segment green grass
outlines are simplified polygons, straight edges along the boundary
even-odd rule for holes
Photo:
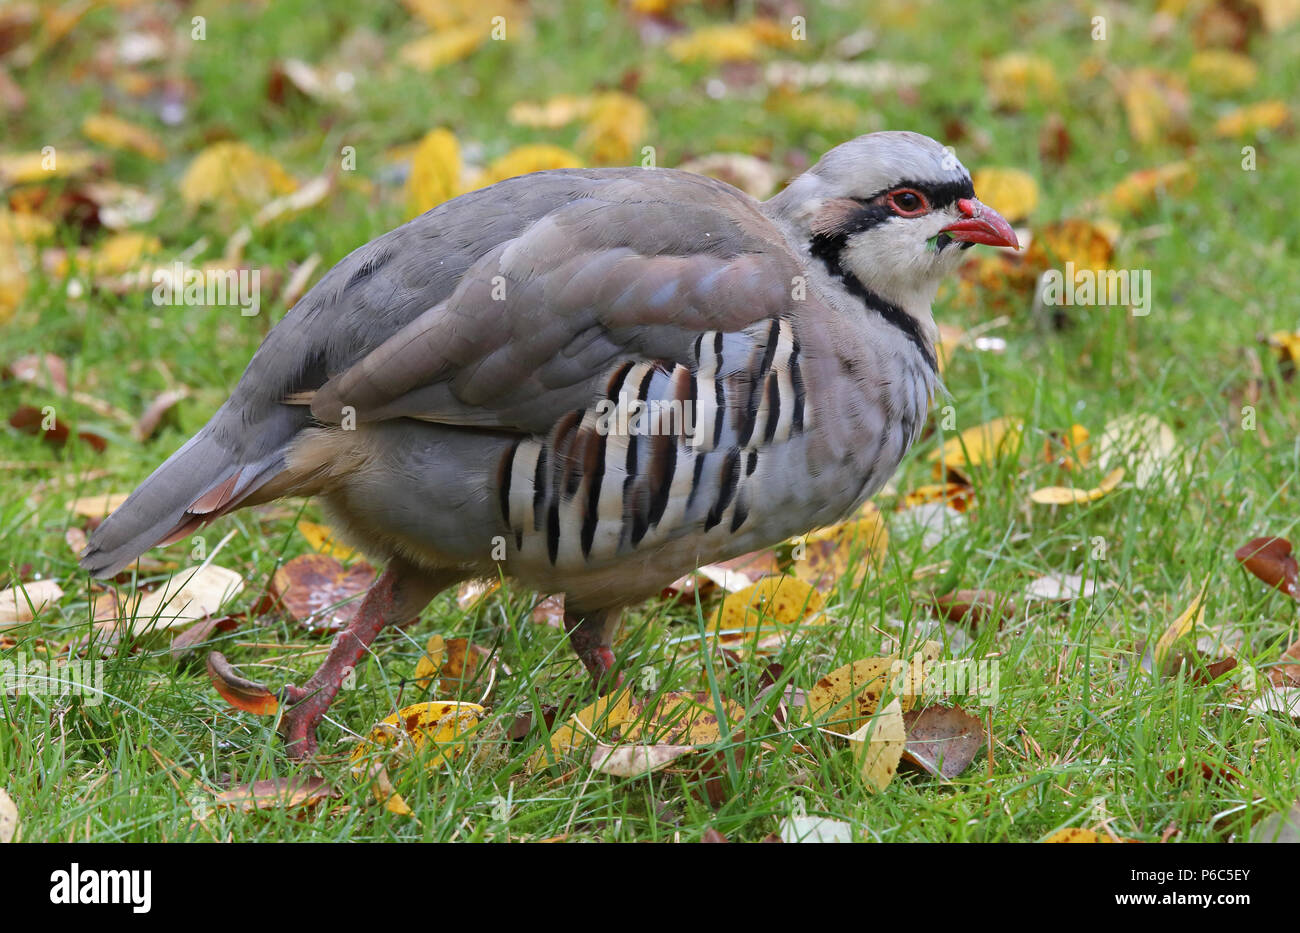
[[[391,50],[418,32],[399,6],[292,1],[167,7],[182,34],[191,14],[208,16],[208,38],[163,64],[193,83],[186,122],[168,130],[132,99],[110,90],[119,113],[161,133],[172,156],[161,165],[115,155],[113,176],[165,197],[151,230],[173,255],[206,235],[215,258],[228,232],[212,217],[187,213],[176,196],[176,179],[206,140],[230,135],[276,157],[301,179],[334,165],[342,145],[357,146],[359,185],[345,185],[324,205],[252,239],[245,257],[262,270],[284,269],[318,251],[324,268],[405,218],[400,188],[385,181],[383,151],[443,125],[493,157],[524,141],[573,145],[579,129],[525,130],[504,121],[511,103],[618,85],[631,73],[655,120],[650,139],[662,166],[720,149],[766,153],[778,164],[803,164],[858,130],[906,127],[941,138],[958,121],[987,142],[953,141],[966,164],[1022,167],[1037,177],[1043,196],[1030,225],[1077,215],[1131,170],[1189,157],[1198,172],[1195,189],[1124,221],[1114,266],[1153,270],[1154,313],[1138,319],[1117,308],[1072,308],[1066,328],[1049,328],[1020,294],[990,333],[1007,341],[1005,353],[959,350],[945,376],[959,429],[1011,414],[1027,423],[1022,453],[974,474],[977,505],[960,529],[928,549],[896,527],[885,561],[858,587],[843,583],[831,597],[836,625],[808,628],[773,656],[790,684],[806,688],[835,666],[937,630],[957,657],[996,657],[1001,664],[992,767],[983,755],[953,783],[906,773],[876,796],[863,790],[847,748],[807,727],[776,728],[761,708],[719,746],[741,749],[719,808],[698,799],[698,779],[673,772],[625,781],[594,773],[578,759],[530,775],[525,765],[546,737],[505,738],[515,715],[589,690],[561,632],[529,621],[532,594],[516,591],[465,610],[445,593],[411,630],[385,633],[320,732],[327,756],[318,768],[344,795],[311,811],[215,812],[198,825],[190,808],[227,784],[293,774],[269,721],[230,710],[210,687],[199,656],[180,664],[157,642],[106,660],[103,704],[0,694],[0,783],[17,802],[27,840],[698,839],[709,825],[735,840],[761,840],[796,806],[849,822],[879,841],[1035,841],[1064,826],[1095,826],[1102,806],[1119,836],[1147,841],[1240,839],[1252,821],[1295,802],[1300,731],[1289,721],[1243,713],[1242,670],[1274,664],[1295,635],[1296,605],[1239,570],[1231,552],[1257,534],[1296,535],[1300,382],[1288,381],[1258,335],[1296,327],[1293,192],[1300,189],[1300,147],[1289,133],[1258,139],[1259,170],[1241,171],[1240,142],[1214,139],[1211,123],[1231,103],[1299,97],[1295,31],[1254,40],[1260,83],[1225,102],[1195,91],[1189,105],[1197,146],[1133,144],[1109,74],[1142,65],[1181,71],[1195,48],[1184,24],[1162,43],[1147,39],[1148,9],[1115,10],[1105,44],[1089,39],[1089,17],[1067,2],[918,4],[912,26],[866,20],[847,5],[808,4],[809,43],[787,54],[816,61],[844,34],[872,25],[880,58],[928,64],[933,74],[915,96],[829,87],[824,92],[856,108],[861,127],[765,105],[763,94],[743,87],[722,101],[702,93],[713,66],[677,64],[660,48],[642,46],[612,3],[544,3],[514,37],[428,76],[391,65]],[[73,386],[132,414],[177,384],[194,390],[151,441],[71,400],[11,381],[0,385],[0,411],[53,404],[61,418],[109,439],[104,455],[76,443],[59,452],[17,431],[0,431],[7,494],[0,496],[0,567],[59,579],[67,596],[33,625],[9,632],[19,643],[6,656],[87,633],[89,584],[64,541],[73,496],[129,489],[209,418],[282,308],[268,295],[258,318],[227,308],[153,308],[146,293],[70,297],[62,278],[37,273],[18,314],[0,333],[0,362],[38,350],[65,358]],[[403,705],[431,697],[410,680],[431,631],[492,647],[513,673],[499,678],[473,754],[440,769],[392,769],[416,819],[386,813],[348,773],[347,740]],[[1061,481],[1038,453],[1047,433],[1080,422],[1096,434],[1112,417],[1149,412],[1171,425],[1192,459],[1188,473],[1166,487],[1123,487],[1088,507],[1054,509],[1027,503],[1029,490]],[[81,119],[98,108],[102,84],[81,69],[124,25],[110,9],[95,9],[57,49],[12,74],[29,95],[26,110],[6,118],[5,147],[78,146]],[[661,690],[706,690],[751,706],[763,661],[730,670],[692,641],[709,609],[648,603],[627,614],[619,654],[656,671]],[[1238,632],[1240,669],[1209,687],[1144,673],[1137,645],[1157,638],[1210,578],[1206,624]],[[263,87],[273,58],[328,59],[352,30],[373,30],[386,54],[358,70],[357,106],[267,105]],[[1081,573],[1103,586],[1097,596],[1062,605],[1022,602],[1015,622],[953,639],[926,607],[934,590],[981,587],[1016,596],[1036,576]],[[249,581],[235,608],[249,610],[277,565],[309,548],[295,530],[297,504],[224,518],[207,539],[236,532],[217,560]],[[244,673],[273,685],[306,678],[326,644],[273,615],[215,640]],[[1022,49],[1054,61],[1063,87],[1058,102],[1009,115],[991,109],[981,75],[987,59]],[[1050,110],[1066,118],[1075,148],[1062,167],[1041,164],[1036,135]],[[938,433],[917,447],[893,481],[900,493],[928,481]],[[948,290],[935,309],[937,319],[971,329],[1001,312],[955,305]],[[1241,430],[1239,391],[1259,377],[1258,431]],[[1237,768],[1237,781],[1201,781],[1199,764]],[[1108,63],[1095,78],[1085,63],[1095,56]],[[187,565],[185,545],[163,555]]]

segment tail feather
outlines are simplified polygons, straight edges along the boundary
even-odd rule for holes
[[[179,540],[200,526],[238,507],[285,468],[284,451],[304,416],[274,418],[246,429],[265,453],[238,450],[223,427],[222,411],[213,420],[163,463],[95,530],[79,560],[81,566],[97,578],[115,576],[151,547]]]

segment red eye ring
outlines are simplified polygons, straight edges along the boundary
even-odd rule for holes
[[[889,192],[886,198],[886,203],[895,214],[902,217],[914,217],[919,216],[929,211],[930,207],[925,195],[915,189],[903,188]]]

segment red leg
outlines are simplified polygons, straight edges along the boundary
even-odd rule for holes
[[[301,688],[289,684],[284,689],[284,700],[288,708],[281,719],[280,730],[290,758],[304,759],[313,755],[317,749],[316,729],[351,671],[359,664],[374,639],[385,626],[414,619],[435,595],[458,577],[432,573],[395,562],[377,578],[365,596],[352,623],[335,637],[326,660]]]
[[[615,658],[611,648],[613,637],[618,628],[619,612],[606,610],[592,613],[583,613],[566,609],[565,626],[573,649],[588,671],[597,690],[604,692],[622,685],[622,673],[613,674]]]

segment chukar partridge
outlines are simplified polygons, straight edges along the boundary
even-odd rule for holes
[[[668,169],[557,170],[517,177],[465,194],[360,247],[331,269],[264,339],[226,404],[98,527],[80,561],[95,576],[115,575],[151,546],[177,540],[226,512],[283,496],[317,496],[346,540],[388,564],[320,668],[302,687],[289,687],[281,728],[293,756],[312,753],[318,724],[347,674],[385,624],[413,619],[436,593],[466,578],[505,575],[539,591],[564,593],[570,642],[598,685],[610,675],[618,612],[696,567],[778,542],[849,515],[886,482],[922,428],[937,376],[931,303],[939,282],[972,243],[1019,247],[1006,219],[977,200],[966,168],[934,140],[914,133],[881,131],[839,145],[772,199],[761,203],[717,180]]]

